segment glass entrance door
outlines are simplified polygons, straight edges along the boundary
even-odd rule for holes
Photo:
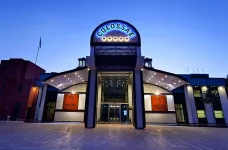
[[[109,107],[109,122],[116,123],[120,122],[120,105],[110,104]]]

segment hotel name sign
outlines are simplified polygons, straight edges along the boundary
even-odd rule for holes
[[[112,43],[112,42],[116,43],[127,42],[133,43],[138,42],[138,36],[136,31],[134,27],[126,22],[122,21],[118,21],[114,20],[102,24],[95,30],[94,37],[94,42],[107,42]]]

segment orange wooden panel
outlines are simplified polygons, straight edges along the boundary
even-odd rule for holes
[[[78,106],[79,94],[64,94],[63,109],[64,110],[78,110]]]
[[[152,111],[168,111],[167,100],[165,95],[152,95],[151,97]]]

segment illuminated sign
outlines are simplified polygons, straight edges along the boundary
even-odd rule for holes
[[[168,111],[167,100],[165,95],[153,95],[151,96],[152,106],[152,111],[159,111],[164,112]]]
[[[78,105],[79,95],[77,94],[64,94],[63,109],[64,110],[77,110],[78,109]]]
[[[131,38],[135,36],[136,36],[136,34],[134,30],[126,25],[121,23],[112,23],[105,25],[102,27],[97,31],[96,36],[101,38],[102,37],[104,36],[111,31],[120,31],[124,33],[129,37],[127,38]],[[119,40],[120,42],[121,37],[110,37],[115,39],[112,40],[114,41],[116,40],[117,41]],[[124,42],[124,39],[123,40]]]

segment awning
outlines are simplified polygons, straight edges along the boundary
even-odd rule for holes
[[[144,67],[143,72],[143,79],[144,83],[147,83],[162,87],[163,88],[169,91],[171,91],[177,88],[186,84],[188,84],[188,81],[184,78],[175,74],[159,70],[152,68]]]
[[[49,77],[46,80],[45,78],[45,83],[54,87],[60,90],[66,89],[66,88],[76,84],[83,83],[88,81],[88,68],[86,67],[78,67],[78,68],[71,70],[55,74],[54,75]]]

